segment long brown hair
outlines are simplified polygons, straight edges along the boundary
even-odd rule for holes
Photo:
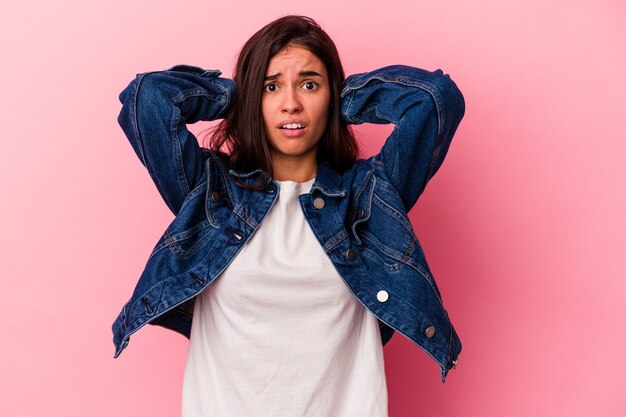
[[[274,175],[271,160],[271,156],[266,137],[261,109],[261,102],[264,80],[270,59],[289,44],[295,44],[306,48],[318,57],[326,66],[331,94],[328,112],[328,123],[318,145],[317,154],[318,163],[323,159],[337,171],[344,172],[354,164],[359,154],[359,148],[351,130],[341,119],[340,108],[340,95],[345,76],[336,46],[330,38],[313,19],[303,16],[288,15],[280,18],[268,24],[253,35],[244,45],[239,54],[233,78],[237,89],[236,97],[225,118],[213,129],[209,147],[214,152],[228,159],[231,168],[239,171],[244,170],[262,169],[270,179]],[[266,184],[267,176],[247,187],[257,189],[263,188]],[[228,153],[221,151],[225,144]]]

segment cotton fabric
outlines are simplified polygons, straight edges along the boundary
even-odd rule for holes
[[[315,179],[304,182],[277,181],[280,187],[279,196],[260,226],[221,275],[197,296],[183,383],[182,417],[387,417],[387,393],[382,346],[377,318],[360,303],[340,277],[313,233],[302,212],[298,196],[309,192]]]

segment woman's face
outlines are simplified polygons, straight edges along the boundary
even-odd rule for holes
[[[309,50],[297,45],[290,44],[270,59],[265,78],[262,99],[262,112],[266,134],[273,160],[277,157],[298,162],[315,160],[317,145],[327,125],[330,96],[330,89],[327,71],[322,61]]]

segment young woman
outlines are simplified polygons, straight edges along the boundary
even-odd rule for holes
[[[456,363],[462,345],[450,321],[407,214],[442,163],[464,111],[464,97],[448,75],[398,64],[345,78],[334,42],[311,18],[287,15],[260,29],[241,49],[233,80],[220,77],[221,72],[188,65],[139,74],[119,96],[123,106],[118,121],[175,217],[156,245],[133,294],[112,326],[117,357],[128,344],[129,336],[148,323],[172,329],[190,338],[183,385],[183,416],[387,416],[387,396],[382,347],[397,331],[425,351],[440,365],[442,380]],[[380,152],[368,159],[358,159],[358,147],[348,125],[367,122],[396,124]],[[222,119],[207,149],[201,147],[185,125],[201,120]]]

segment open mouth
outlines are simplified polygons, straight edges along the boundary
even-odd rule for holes
[[[306,127],[305,125],[298,123],[289,123],[281,126],[279,128],[283,134],[284,135],[288,137],[294,137],[299,136],[305,131]]]
[[[305,128],[306,127],[302,124],[298,123],[290,123],[280,126],[281,131],[282,130],[300,130]]]

